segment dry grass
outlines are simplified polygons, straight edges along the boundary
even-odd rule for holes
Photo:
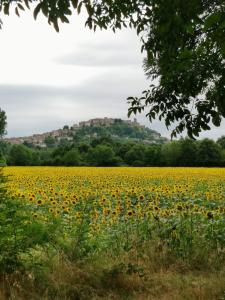
[[[0,292],[0,300],[90,300],[124,299],[139,300],[225,300],[225,270],[209,271],[208,269],[197,271],[194,267],[184,262],[176,261],[172,258],[166,264],[166,253],[160,254],[151,250],[145,252],[141,258],[135,258],[135,253],[128,253],[115,257],[109,254],[93,257],[88,260],[80,262],[70,262],[64,255],[59,254],[50,259],[49,256],[42,253],[41,257],[44,268],[23,273],[19,273],[8,276],[1,279]]]

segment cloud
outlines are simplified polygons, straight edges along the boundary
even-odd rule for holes
[[[30,134],[34,132],[41,132],[61,127],[67,123],[72,124],[89,118],[109,116],[126,118],[128,106],[127,107],[126,98],[131,95],[135,95],[144,89],[141,72],[138,76],[136,68],[128,74],[124,71],[120,72],[106,72],[91,79],[89,79],[77,86],[54,86],[32,85],[10,85],[0,84],[0,107],[6,111],[8,118],[8,132],[9,136]]]
[[[143,58],[140,54],[130,50],[131,45],[127,44],[120,44],[107,43],[103,44],[99,44],[93,45],[83,44],[79,47],[77,51],[74,51],[60,56],[55,59],[55,62],[65,65],[71,65],[87,67],[110,67],[133,66],[141,66]]]
[[[0,84],[0,105],[2,106],[6,105],[11,108],[17,106],[22,108],[31,105],[29,104],[36,105],[38,100],[38,104],[42,105],[42,104],[46,105],[46,98],[50,99],[59,98],[66,98],[74,101],[78,98],[87,102],[106,100],[112,98],[121,98],[121,95],[126,97],[133,93],[140,92],[140,89],[146,87],[143,83],[147,83],[140,69],[139,73],[135,68],[127,73],[126,69],[118,71],[119,72],[108,71],[89,79],[77,86],[70,85],[68,86],[56,86],[32,85]]]
[[[125,100],[129,96],[139,96],[141,91],[149,84],[142,77],[143,73],[137,73],[136,67],[129,72],[123,71],[115,71],[105,72],[93,78],[87,80],[78,86],[54,86],[32,85],[0,85],[0,107],[6,111],[8,118],[8,132],[9,136],[20,136],[47,131],[63,127],[66,124],[71,125],[80,121],[98,117],[117,117],[125,119],[127,118],[128,105]],[[151,124],[144,114],[137,116],[140,123],[160,132],[162,136],[170,137],[170,131],[167,130],[163,122],[155,121]],[[225,123],[225,119],[219,128],[212,127],[212,130],[202,133],[199,137],[210,137],[216,139],[224,133]]]

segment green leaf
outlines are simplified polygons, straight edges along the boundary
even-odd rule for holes
[[[213,117],[212,116],[212,121],[213,125],[216,125],[214,126],[219,127],[221,123],[221,119],[218,114],[216,115]]]
[[[28,0],[24,0],[24,2],[27,8],[30,9],[29,2]]]
[[[68,18],[64,16],[60,16],[61,21],[64,23],[69,23],[69,22]]]
[[[87,22],[86,20],[85,26],[88,26],[91,30],[92,28],[92,19],[90,18],[88,18]]]
[[[23,6],[19,3],[18,6],[20,9],[24,11],[25,10]]]
[[[216,12],[214,13],[208,16],[210,17],[206,18],[204,25],[204,29],[207,30],[212,27],[218,24],[218,22],[222,19],[220,18],[224,15],[220,12]]]
[[[193,24],[189,24],[186,28],[186,32],[190,34],[193,34],[194,32]]]
[[[92,6],[90,4],[86,4],[85,6],[88,14],[89,16],[92,15]]]
[[[53,25],[56,31],[59,32],[59,28],[57,19],[56,18],[53,22]]]
[[[72,6],[75,8],[73,9],[77,9],[78,4],[79,0],[71,0],[72,4]]]
[[[4,13],[4,14],[9,15],[9,5],[11,4],[7,3],[4,5],[4,11],[3,9]]]
[[[42,5],[42,12],[47,18],[48,16],[48,8],[47,4],[43,4],[45,5]],[[57,17],[56,16],[56,18],[57,18]],[[54,24],[54,21],[53,22]]]
[[[78,14],[80,14],[82,6],[82,4],[84,3],[80,2],[77,9]]]
[[[17,15],[19,18],[20,16],[19,11],[17,6],[15,9],[16,16]]]
[[[41,9],[43,4],[41,3],[39,3],[35,8],[33,14],[35,21],[37,17],[37,16]]]
[[[202,122],[201,123],[201,128],[204,130],[210,130],[211,129],[210,126],[209,127],[206,123]]]
[[[128,117],[129,118],[133,112],[133,110],[132,109],[128,109],[128,115],[127,113]]]

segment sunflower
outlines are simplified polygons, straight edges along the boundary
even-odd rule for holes
[[[206,215],[208,219],[213,219],[214,216],[212,212],[210,210],[209,213],[208,211]]]
[[[178,211],[182,211],[183,207],[181,205],[177,205],[177,209]]]
[[[157,211],[161,209],[157,206],[154,206],[154,210]]]
[[[133,214],[133,211],[132,210],[128,210],[127,214],[130,218]]]

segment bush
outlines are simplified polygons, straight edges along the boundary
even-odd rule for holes
[[[48,230],[49,228],[44,224],[37,221],[31,223],[30,216],[29,205],[22,202],[21,199],[17,199],[9,194],[6,189],[5,185],[8,179],[3,175],[3,171],[1,167],[0,172],[0,273],[11,273],[18,269],[23,268],[23,262],[21,258],[21,255],[29,252],[29,250],[37,245],[42,245],[52,240],[52,235],[54,235],[54,230]]]

